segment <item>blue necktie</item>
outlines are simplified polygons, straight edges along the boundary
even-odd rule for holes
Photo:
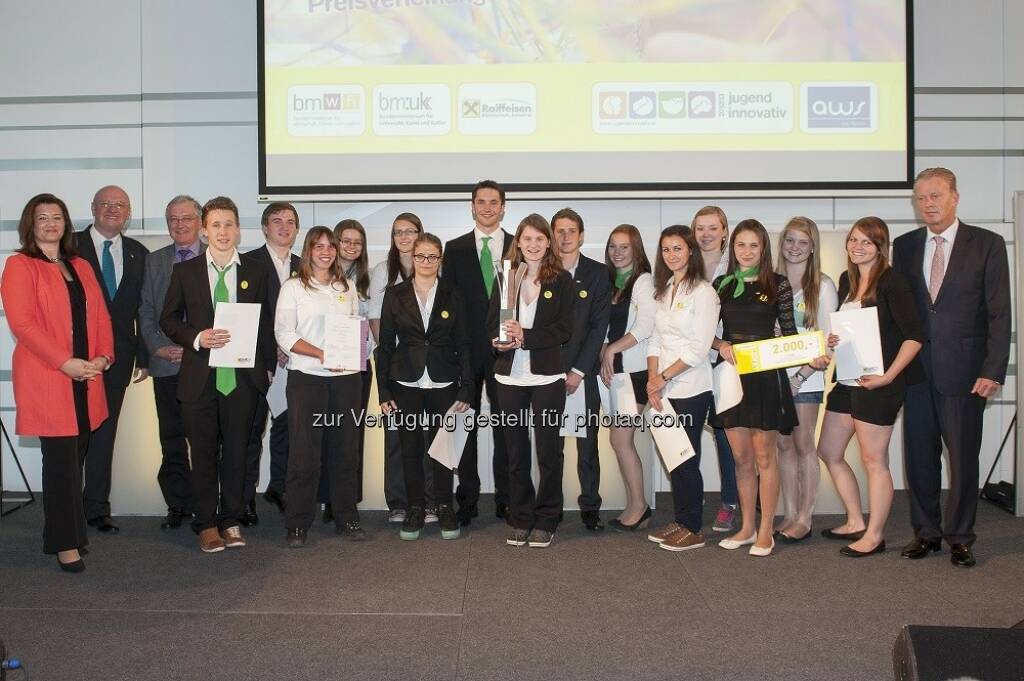
[[[177,253],[178,255],[178,262],[185,262],[191,259],[193,252],[189,249],[179,249]]]
[[[114,299],[117,289],[116,275],[114,261],[110,249],[113,243],[112,240],[104,240],[104,245],[101,262],[101,270],[104,282],[110,299]]]

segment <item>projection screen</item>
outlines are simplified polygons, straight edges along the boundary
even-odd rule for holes
[[[544,194],[662,192],[715,189],[899,189],[909,187],[912,164],[911,2],[903,0],[261,0],[259,15],[260,192],[265,196],[439,195],[464,189],[481,178],[496,178],[510,189]]]

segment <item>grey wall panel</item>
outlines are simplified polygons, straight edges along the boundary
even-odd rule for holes
[[[138,125],[141,108],[139,96],[136,92],[114,101],[95,101],[93,97],[77,98],[59,98],[55,101],[43,103],[22,103],[24,98],[0,96],[0,129],[7,127],[14,128],[47,126],[58,127],[74,126],[80,129],[95,128],[99,126],[113,126]]]
[[[0,131],[0,159],[39,159],[62,158],[95,159],[107,157],[142,157],[140,127],[92,129],[83,130],[73,129],[12,131]]]
[[[258,108],[255,96],[235,99],[173,99],[147,100],[142,103],[142,120],[144,126],[164,126],[176,123],[191,124],[217,122],[256,125]]]
[[[915,143],[918,150],[947,149],[970,150],[1003,150],[1004,121],[995,119],[982,121],[976,120],[920,121],[915,124]]]
[[[916,86],[1003,86],[1003,0],[974,0],[967,4],[959,0],[926,0],[915,4],[914,29],[914,46],[915,82]]]

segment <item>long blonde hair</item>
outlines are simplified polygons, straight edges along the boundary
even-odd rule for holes
[[[820,245],[819,229],[814,221],[804,216],[796,216],[789,220],[779,237],[778,252],[776,272],[783,275],[787,274],[785,258],[783,252],[783,246],[788,230],[796,231],[804,234],[811,240],[812,250],[801,279],[801,286],[805,308],[803,326],[808,329],[817,328],[818,324],[817,314],[820,295],[821,278]]]

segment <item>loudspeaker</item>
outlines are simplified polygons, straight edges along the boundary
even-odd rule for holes
[[[896,640],[893,651],[894,678],[898,681],[947,681],[955,679],[968,679],[982,681],[1021,681],[1024,675],[1024,630],[1014,628],[1006,629],[921,626],[905,625]]]

